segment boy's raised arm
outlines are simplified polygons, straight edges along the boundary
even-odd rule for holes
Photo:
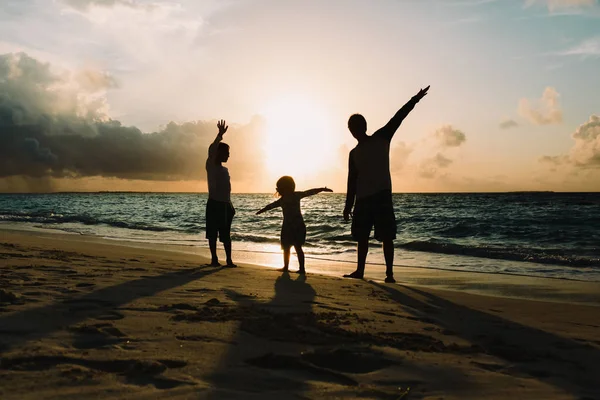
[[[414,96],[399,110],[396,113],[385,126],[381,128],[372,135],[376,136],[380,136],[390,141],[401,124],[406,117],[414,108],[417,103],[426,95],[428,91],[430,86],[425,87],[427,88],[422,89]]]
[[[299,192],[300,197],[302,198],[310,196],[315,195],[322,192],[333,192],[332,189],[330,189],[326,187],[323,187],[319,188],[315,188],[311,189],[301,192]]]
[[[208,152],[208,159],[212,159],[216,156],[218,145],[222,140],[223,136],[226,132],[229,126],[225,125],[225,120],[221,120],[217,122],[218,131],[219,130],[217,135],[215,139],[209,147]]]
[[[256,215],[258,215],[270,210],[271,210],[280,206],[280,199],[272,203],[271,203],[264,207],[260,210],[256,212]]]

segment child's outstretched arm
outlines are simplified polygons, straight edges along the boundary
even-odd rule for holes
[[[297,192],[301,199],[302,198],[310,196],[315,195],[321,192],[333,192],[332,190],[326,187],[322,187],[320,188],[315,188],[307,190],[302,192]]]
[[[260,210],[256,212],[256,215],[258,215],[270,210],[271,210],[280,206],[280,199],[276,201],[272,203],[271,203],[264,207]]]
[[[222,140],[223,136],[226,132],[228,128],[224,120],[220,120],[217,124],[218,129],[218,133],[215,139],[211,145],[209,147],[208,154],[208,158],[212,160],[216,156],[218,145]]]

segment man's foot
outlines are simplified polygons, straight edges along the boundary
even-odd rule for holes
[[[285,267],[277,269],[278,272],[288,272],[289,270],[289,268],[288,267]]]
[[[232,260],[228,260],[226,265],[224,266],[227,268],[236,268],[237,266]]]
[[[299,270],[295,272],[298,274],[306,274],[306,273],[305,269],[299,269]]]
[[[358,271],[354,271],[353,273],[349,274],[343,275],[343,277],[348,278],[359,279],[363,279],[364,275],[364,274]]]
[[[218,260],[219,259],[212,259],[211,264],[210,262],[209,266],[216,267],[221,266],[221,265]]]
[[[389,276],[389,274],[385,279],[385,283],[396,283],[396,281],[393,276]]]

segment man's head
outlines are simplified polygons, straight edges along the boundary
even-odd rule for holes
[[[353,136],[358,140],[366,135],[367,125],[366,119],[360,114],[353,114],[348,121],[348,127]]]
[[[230,147],[227,143],[220,142],[218,145],[216,159],[217,162],[227,162],[229,158],[230,154]]]

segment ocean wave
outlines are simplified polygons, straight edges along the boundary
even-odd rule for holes
[[[542,249],[511,247],[473,246],[464,245],[453,243],[446,243],[435,240],[421,241],[417,241],[419,240],[397,245],[397,247],[407,250],[456,255],[460,255],[485,258],[537,263],[579,267],[600,267],[600,258],[594,257],[587,257],[571,255],[566,255],[562,250],[554,249]]]
[[[159,226],[138,222],[125,222],[121,220],[109,219],[102,219],[87,215],[67,215],[57,214],[50,212],[43,212],[23,213],[15,212],[10,214],[4,214],[0,215],[0,220],[11,222],[26,222],[42,224],[55,224],[78,223],[85,225],[107,225],[112,227],[136,230],[159,232],[176,231],[178,230],[170,227]]]

